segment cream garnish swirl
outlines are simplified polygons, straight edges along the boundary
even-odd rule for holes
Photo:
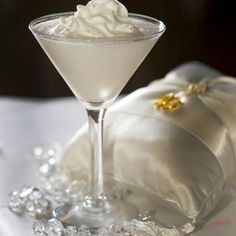
[[[128,16],[128,12],[125,6],[116,0],[92,0],[86,5],[77,5],[77,12],[71,16],[66,18],[61,18],[53,28],[51,28],[50,33],[64,36],[76,38],[81,37],[93,37],[97,38],[108,37],[119,37],[125,35],[133,35],[142,34],[139,30],[135,25],[136,20],[132,19]]]

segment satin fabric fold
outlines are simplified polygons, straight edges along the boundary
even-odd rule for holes
[[[146,88],[139,89],[113,106],[108,113],[105,120],[104,159],[104,170],[105,174],[129,185],[152,194],[164,200],[169,204],[194,221],[199,220],[211,212],[218,202],[225,187],[235,175],[236,169],[236,159],[235,155],[236,145],[236,111],[233,105],[236,101],[236,87],[234,83],[230,85],[228,79],[225,85],[221,83],[212,86],[205,94],[189,96],[186,102],[179,110],[168,113],[164,113],[156,110],[153,104],[156,99],[166,94],[181,91],[191,83],[205,82],[212,85],[214,81],[221,80],[222,76],[219,72],[199,63],[190,63],[177,68],[171,72],[162,80],[154,82]],[[88,141],[87,128],[85,125],[71,140],[65,151],[61,164],[62,168],[71,173],[76,178],[85,178],[88,162]]]

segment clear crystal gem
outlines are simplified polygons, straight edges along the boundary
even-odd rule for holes
[[[23,214],[25,212],[25,208],[24,205],[20,202],[21,201],[17,199],[13,199],[9,201],[8,206],[11,211],[16,214]]]
[[[110,225],[108,226],[107,226],[103,228],[100,229],[99,236],[108,236],[116,234],[118,230],[117,231],[117,226],[115,225]]]
[[[58,192],[60,191],[56,192],[55,191],[54,197],[55,201],[59,203],[68,203],[70,200],[68,195],[64,192]]]
[[[48,192],[51,193],[59,191],[64,191],[70,183],[70,180],[68,175],[65,175],[61,173],[53,173],[47,176],[43,179],[43,186],[46,191],[50,191]]]
[[[190,223],[188,223],[184,224],[184,225],[180,227],[181,232],[188,234],[194,231],[195,230],[195,226],[194,225]]]
[[[67,226],[67,228],[65,230],[65,236],[78,236],[78,234],[77,227],[75,226]]]
[[[31,212],[35,210],[35,203],[32,201],[28,201],[26,204],[26,210],[29,212]]]
[[[19,199],[23,206],[24,204],[24,207],[29,199],[30,194],[32,193],[33,187],[25,186],[22,188],[21,188],[19,196]]]
[[[78,235],[81,236],[91,236],[91,231],[90,233],[89,227],[85,226],[87,225],[82,225],[78,230]]]
[[[46,227],[45,223],[42,221],[38,221],[33,223],[33,228],[34,234],[38,236],[42,236],[45,235]]]
[[[29,199],[33,201],[38,200],[43,198],[43,194],[41,193],[39,189],[35,188],[34,188],[29,196]]]
[[[9,201],[8,206],[11,211],[16,214],[23,214],[25,211],[25,207],[24,203],[21,199],[20,196],[20,192],[18,191],[13,191],[13,192],[9,194]]]
[[[57,161],[57,159],[54,155],[53,157],[50,157],[48,161],[48,164],[53,166],[56,165]]]
[[[33,155],[36,157],[40,157],[42,155],[43,151],[42,147],[37,147],[33,149]]]
[[[36,212],[36,207],[34,201],[28,201],[26,204],[26,210],[29,216],[36,217],[37,213]]]
[[[138,220],[145,222],[149,222],[155,220],[154,218],[153,220],[153,218],[148,211],[146,212],[139,213]]]
[[[181,236],[186,235],[181,233],[178,229],[174,227],[172,228],[166,228],[162,226],[158,225],[153,222],[144,222],[136,220],[131,220],[133,221],[125,221],[119,224],[115,225],[111,225],[101,230],[99,236],[150,236]]]
[[[55,218],[53,218],[48,221],[49,227],[52,233],[55,233],[53,234],[57,235],[63,232],[63,226],[61,222],[57,219]]]
[[[19,191],[15,191],[10,194],[10,197],[8,205],[9,208],[13,213],[20,214],[27,212],[30,216],[38,218],[39,217],[46,216],[49,211],[50,207],[50,202],[46,199],[44,198],[44,194],[38,189],[33,187],[25,186]]]
[[[44,208],[48,208],[50,205],[49,201],[47,201],[47,200],[43,198],[44,199],[40,199],[36,201],[37,205],[40,205]]]
[[[21,188],[19,196],[21,198],[26,198],[32,193],[33,187],[25,186]]]
[[[87,193],[87,191],[86,182],[82,181],[72,181],[66,189],[65,191],[68,196],[72,202],[77,202],[81,200],[83,200]]]
[[[158,232],[163,236],[183,236],[182,232],[181,235],[178,230],[174,228],[175,229],[160,229]]]
[[[47,150],[48,157],[49,156],[54,156],[56,154],[56,150],[53,148],[51,148]]]
[[[48,164],[49,163],[45,163],[41,165],[39,169],[39,172],[44,175],[49,175],[49,172],[50,174],[53,170],[53,166]]]
[[[49,210],[48,208],[44,208],[43,206],[39,205],[36,204],[35,207],[34,213],[35,217],[40,218],[38,217],[46,216],[48,214]]]
[[[10,198],[20,197],[19,196],[20,192],[16,190],[14,191],[13,192],[9,194]]]

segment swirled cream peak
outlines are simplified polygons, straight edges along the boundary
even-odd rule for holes
[[[140,33],[137,27],[134,26],[135,20],[130,18],[127,10],[123,4],[116,0],[92,0],[86,5],[77,5],[77,12],[73,15],[69,17],[60,19],[54,28],[54,33],[61,34],[65,36],[74,37],[97,37],[95,38],[104,37],[111,37],[120,36],[124,35],[131,34],[131,35]]]

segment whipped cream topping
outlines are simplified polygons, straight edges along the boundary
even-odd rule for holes
[[[82,37],[97,37],[95,38],[104,37],[113,37],[125,35],[132,35],[141,34],[140,30],[135,25],[136,21],[128,16],[128,12],[125,6],[116,0],[92,0],[86,5],[77,5],[77,12],[73,15],[69,17],[65,18],[61,18],[50,31],[51,34],[57,34],[69,37],[75,37],[73,38]]]

